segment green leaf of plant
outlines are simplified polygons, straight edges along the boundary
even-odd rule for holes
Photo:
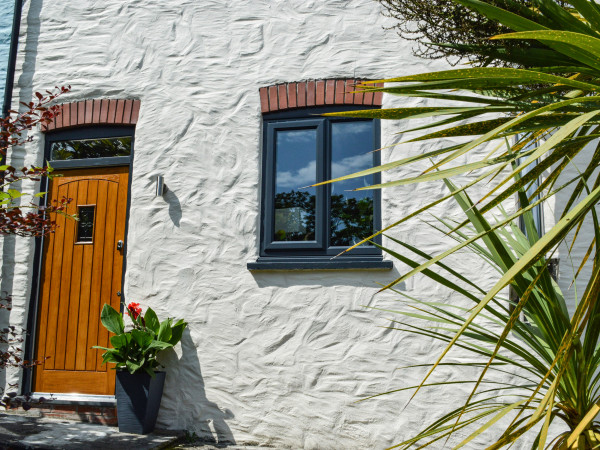
[[[545,235],[537,242],[511,267],[508,270],[473,310],[465,322],[451,340],[434,365],[428,372],[423,381],[424,383],[442,360],[456,343],[460,337],[476,317],[490,301],[520,273],[529,267],[556,244],[563,239],[567,232],[575,226],[578,220],[590,210],[600,199],[600,187],[598,187],[583,200],[570,212],[564,217]]]
[[[578,98],[561,101],[548,105],[542,107],[538,109],[521,115],[500,126],[480,137],[466,144],[458,150],[446,157],[441,161],[432,166],[428,171],[431,171],[446,163],[455,159],[473,149],[477,147],[481,144],[497,137],[498,134],[507,130],[536,116],[573,104],[590,102],[600,100],[600,96],[589,96],[591,97]]]
[[[410,107],[408,108],[399,108],[379,109],[361,110],[330,113],[323,114],[323,116],[344,117],[364,118],[383,119],[389,119],[398,120],[396,119],[421,118],[442,115],[453,115],[468,112],[475,108],[469,107]],[[476,110],[482,110],[479,106]]]
[[[598,58],[598,50],[600,47],[600,39],[595,38],[585,34],[566,31],[548,30],[530,31],[511,33],[495,36],[490,39],[535,39],[543,42],[546,41],[561,42],[580,49],[588,53],[590,58],[594,59],[598,66],[600,66],[600,58]]]
[[[587,0],[570,0],[570,2],[576,9],[590,24],[596,31],[600,31],[600,14],[596,8]]]
[[[172,344],[168,342],[157,340],[153,340],[147,348],[148,350],[153,349],[159,350],[160,351],[169,348],[173,347],[173,344]]]
[[[7,193],[11,196],[10,197],[14,199],[22,197],[24,194],[17,190],[13,189],[7,189]]]
[[[123,319],[120,313],[115,310],[111,305],[105,304],[101,312],[101,322],[108,331],[117,335],[123,334],[124,330],[124,324]]]
[[[145,349],[153,340],[153,336],[150,334],[146,332],[137,329],[133,329],[132,331],[131,329],[131,336],[140,347],[140,348]]]
[[[508,155],[502,157],[465,164],[448,169],[441,170],[431,173],[427,173],[416,177],[397,180],[379,184],[371,185],[355,189],[356,191],[374,189],[380,189],[386,187],[398,186],[439,180],[452,177],[454,176],[486,167],[501,164],[507,164],[518,157],[515,155]]]
[[[448,152],[460,147],[454,146],[451,147],[408,157],[400,160],[377,166],[358,172],[315,184],[310,187],[313,187],[359,177],[363,177],[372,174],[381,172],[419,161],[425,159],[431,158]]]
[[[372,82],[414,82],[416,81],[429,82],[445,80],[451,80],[458,83],[464,79],[496,79],[500,80],[505,79],[513,80],[514,84],[542,84],[549,83],[562,85],[587,90],[600,90],[600,85],[575,80],[546,73],[523,69],[503,68],[490,67],[488,68],[478,68],[456,69],[400,77],[374,81]]]
[[[162,322],[159,329],[157,338],[158,340],[163,342],[167,342],[171,339],[172,335],[172,329],[171,325],[172,321],[170,318]]]
[[[187,323],[182,319],[180,319],[173,325],[172,330],[172,334],[170,339],[168,342],[173,346],[175,346],[181,339],[184,331],[187,326]]]
[[[477,0],[455,0],[456,2],[464,5],[477,11],[491,19],[497,20],[507,27],[517,32],[540,30],[548,30],[548,27],[539,24],[533,21],[487,3]],[[594,59],[589,57],[589,53],[577,49],[565,44],[558,42],[546,40],[542,42],[549,47],[560,52],[566,56],[576,59],[598,70],[599,68],[595,63]],[[543,18],[546,16],[540,15],[536,16]]]
[[[148,308],[144,316],[146,327],[153,331],[154,333],[158,333],[159,331],[160,324],[157,316],[155,312],[150,308]]]
[[[494,417],[476,430],[464,440],[453,448],[457,449],[462,447],[470,442],[475,438],[480,435],[505,416],[516,408],[520,407],[527,400],[522,400],[508,405],[497,413]]]
[[[494,119],[478,122],[474,122],[445,129],[418,137],[405,142],[415,142],[425,140],[459,136],[474,136],[484,134],[511,120],[510,116]],[[540,129],[546,129],[550,127],[563,125],[575,116],[568,114],[553,114],[552,116],[532,118],[533,120],[524,122],[507,131],[513,134]]]
[[[126,363],[127,370],[132,374],[139,370],[143,365],[143,363],[141,364],[139,364],[133,361],[129,360],[127,360]]]
[[[121,335],[116,335],[111,337],[110,340],[111,344],[115,350],[120,351],[124,349],[126,349],[128,342],[130,338],[128,340],[128,335],[124,334],[119,334]]]
[[[521,31],[547,29],[547,27],[520,15],[505,10],[490,4],[477,0],[455,0],[456,2],[475,10],[487,17],[491,19],[497,20],[504,25],[516,31]]]
[[[524,170],[527,166],[531,164],[546,153],[555,147],[575,131],[585,124],[587,122],[600,113],[600,110],[596,110],[582,115],[573,119],[550,136],[550,138],[541,145],[523,162],[517,167],[500,183],[493,189],[488,192],[481,200],[483,200],[497,190],[506,183],[513,179],[516,175]]]

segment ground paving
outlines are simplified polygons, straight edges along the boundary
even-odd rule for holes
[[[279,450],[272,447],[251,446],[237,445],[224,445],[202,444],[201,442],[180,444],[171,448],[174,450]]]
[[[4,414],[0,413],[0,450],[23,449],[104,449],[149,450],[156,449],[179,450],[277,450],[272,447],[261,447],[249,445],[203,443],[186,435],[185,432],[160,431],[146,435],[137,435],[119,432],[117,427],[104,425],[26,415]]]
[[[146,435],[137,435],[119,432],[117,427],[55,419],[7,414],[0,414],[0,449],[7,449],[111,449],[143,450],[170,448],[177,448],[178,444],[184,436],[184,432],[157,432]]]

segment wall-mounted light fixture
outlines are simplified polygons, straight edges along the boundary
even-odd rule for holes
[[[163,196],[167,189],[166,185],[164,183],[164,177],[160,175],[157,176],[156,185],[156,196],[159,197]]]

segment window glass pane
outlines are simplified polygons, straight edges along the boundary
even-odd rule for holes
[[[67,160],[96,158],[125,156],[129,156],[131,152],[131,137],[117,137],[115,138],[92,139],[78,140],[70,140],[54,142],[51,146],[51,160]]]
[[[352,192],[351,190],[373,184],[373,175],[332,183],[330,205],[331,211],[330,234],[330,246],[350,246],[373,233],[373,191],[369,190]],[[332,155],[331,169],[332,179],[373,167],[373,123],[369,121],[355,121],[353,122],[335,122],[331,123],[332,135],[331,149]]]
[[[87,205],[85,206],[78,206],[78,215],[77,238],[77,242],[92,242],[93,238],[94,219],[95,205]]]
[[[277,130],[276,139],[276,153],[275,198],[274,241],[315,241],[315,220],[316,188],[299,189],[299,188],[316,183],[316,173],[317,133],[316,129]]]

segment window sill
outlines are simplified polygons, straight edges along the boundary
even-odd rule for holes
[[[255,262],[247,262],[247,268],[251,271],[279,271],[302,270],[391,270],[393,267],[393,262],[388,260],[382,260],[381,258],[363,259],[344,259],[340,258],[336,259],[324,258],[277,258],[261,257]]]

